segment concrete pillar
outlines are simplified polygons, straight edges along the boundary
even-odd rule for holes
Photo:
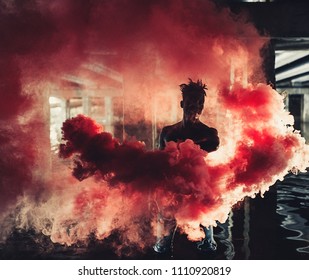
[[[90,113],[90,106],[91,106],[90,102],[90,98],[87,96],[83,96],[82,99],[83,114],[87,115],[88,117]]]
[[[112,97],[110,96],[106,96],[104,97],[105,111],[105,118],[104,127],[105,131],[109,132],[112,134],[114,133],[113,124],[113,118],[114,114],[113,109]]]

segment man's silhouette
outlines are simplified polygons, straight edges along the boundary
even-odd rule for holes
[[[179,104],[183,110],[183,119],[177,123],[163,128],[160,135],[160,149],[164,149],[167,142],[172,141],[177,142],[181,142],[187,139],[191,139],[204,150],[208,152],[215,151],[219,145],[219,137],[216,129],[209,127],[200,121],[199,118],[203,110],[206,93],[206,87],[200,79],[194,82],[190,79],[188,84],[181,84],[180,87],[182,94],[182,100]],[[176,228],[176,223],[175,219],[171,219],[163,216],[161,212],[159,215],[158,232],[169,232],[169,235],[161,235],[154,246],[154,250],[159,253],[163,253],[168,252],[171,246],[173,232]],[[205,234],[205,237],[202,241],[198,243],[198,249],[207,252],[216,250],[216,243],[213,237],[213,229],[210,225],[209,229],[202,226]]]

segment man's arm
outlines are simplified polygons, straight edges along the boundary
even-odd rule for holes
[[[197,141],[200,143],[194,142],[199,145],[200,145],[201,149],[202,149],[208,152],[212,152],[217,150],[219,146],[220,142],[218,135],[218,133],[216,129],[214,128],[209,129],[211,130],[209,134],[205,140],[204,139],[201,141]]]

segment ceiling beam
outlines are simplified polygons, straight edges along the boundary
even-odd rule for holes
[[[309,54],[306,55],[298,59],[295,56],[295,60],[292,61],[286,64],[281,66],[282,67],[276,67],[275,71],[276,75],[278,75],[282,73],[287,72],[296,68],[301,68],[305,67],[302,65],[307,65],[308,68],[306,69],[309,69]]]
[[[276,51],[275,54],[276,58],[275,59],[275,68],[280,68],[280,67],[288,64],[309,54],[309,50],[302,50],[300,51]]]
[[[281,78],[277,76],[276,77],[276,85],[280,85],[278,84],[281,83],[293,82],[291,81],[299,78],[302,78],[308,75],[309,75],[309,71],[307,71],[305,72],[294,75],[288,76],[284,78],[279,79]]]

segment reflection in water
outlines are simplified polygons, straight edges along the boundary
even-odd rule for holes
[[[229,214],[228,220],[224,224],[218,223],[219,233],[214,235],[216,239],[223,247],[223,254],[225,259],[250,259],[250,249],[249,245],[250,239],[250,198],[245,198],[241,205],[232,210]]]
[[[230,212],[228,220],[222,224],[218,223],[218,227],[215,231],[215,238],[222,249],[220,258],[229,259],[269,259],[274,258],[279,259],[286,258],[290,259],[297,258],[309,259],[309,172],[296,175],[290,174],[285,177],[284,181],[275,183],[277,184],[272,188],[276,188],[276,196],[273,201],[261,201],[265,204],[270,203],[274,203],[274,216],[270,213],[268,208],[258,208],[255,199],[246,198],[240,207],[234,209]],[[273,230],[277,228],[281,228],[285,230]],[[266,224],[271,222],[273,226]],[[255,224],[260,221],[263,223]],[[270,238],[274,235],[274,239]],[[271,249],[269,245],[273,246]],[[277,243],[272,245],[273,242]]]
[[[288,175],[282,183],[278,184],[277,203],[277,213],[284,217],[281,226],[286,229],[291,230],[298,235],[287,237],[289,239],[297,241],[305,241],[307,244],[307,246],[296,248],[298,252],[309,253],[309,172],[295,176],[296,175]],[[300,123],[301,135],[305,138],[307,143],[309,143],[309,123]]]
[[[243,236],[244,238],[243,249],[245,256],[244,254],[244,259],[249,259],[250,255],[250,251],[249,244],[250,239],[249,235],[250,231],[250,214],[249,201],[250,200],[246,199],[244,201],[244,223]]]
[[[227,260],[229,260],[233,259],[235,255],[235,251],[234,246],[232,240],[232,234],[231,230],[233,226],[233,222],[232,218],[233,216],[233,212],[231,211],[228,219],[225,223],[221,224],[222,223],[218,223],[218,228],[220,229],[220,233],[219,234],[215,234],[215,239],[220,241],[219,242],[225,247],[224,250],[224,255]]]
[[[290,175],[278,186],[277,199],[277,213],[283,217],[283,221],[281,223],[282,227],[293,232],[293,236],[289,236],[286,238],[293,240],[306,242],[307,246],[296,248],[297,252],[308,253],[309,255],[309,224],[308,220],[309,216],[309,190],[308,186],[309,180],[309,176],[308,172],[304,174],[294,175]]]

